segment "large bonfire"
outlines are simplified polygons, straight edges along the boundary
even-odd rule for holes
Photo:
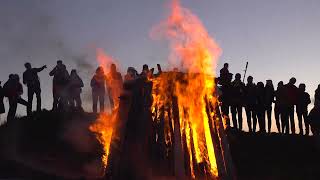
[[[170,107],[174,107],[174,98],[176,98],[177,104],[179,111],[179,125],[181,136],[187,142],[182,147],[187,151],[190,168],[190,175],[195,178],[195,165],[203,163],[207,165],[207,169],[213,177],[218,177],[218,172],[210,126],[211,120],[214,116],[214,107],[208,112],[208,106],[216,104],[214,76],[215,69],[221,50],[215,42],[210,36],[201,22],[191,11],[181,6],[179,0],[173,0],[171,7],[171,13],[168,18],[153,30],[152,35],[162,35],[169,40],[170,46],[172,51],[170,57],[171,64],[179,65],[179,71],[184,73],[163,73],[159,78],[154,79],[153,100],[152,109],[154,116],[159,116],[161,108],[170,109],[165,112],[165,123],[167,128],[172,124],[173,126],[177,124],[168,114],[173,111]],[[166,143],[172,143],[173,137],[172,131],[166,130]]]
[[[214,74],[218,58],[221,53],[221,49],[210,36],[200,20],[189,10],[181,6],[179,0],[173,0],[171,4],[171,12],[167,19],[152,30],[152,36],[163,37],[169,41],[171,50],[170,59],[170,64],[175,64],[179,71],[167,72],[162,73],[158,77],[149,79],[153,84],[153,88],[152,92],[153,102],[151,108],[153,116],[153,120],[157,121],[163,117],[165,123],[164,130],[166,144],[170,145],[174,144],[177,153],[175,155],[175,166],[189,170],[189,172],[184,172],[181,174],[188,174],[193,178],[197,178],[197,167],[202,164],[203,166],[204,174],[208,174],[213,178],[218,177],[218,169],[215,151],[214,137],[212,124],[215,117],[215,108],[216,102]],[[89,129],[98,134],[98,140],[103,144],[105,153],[103,157],[103,163],[105,167],[107,166],[112,134],[114,130],[117,117],[115,112],[109,115],[101,114],[96,122]],[[98,58],[101,65],[105,67],[107,62],[112,61],[112,59],[98,51]],[[182,157],[182,152],[186,152],[187,156]],[[189,167],[183,168],[186,161]],[[112,111],[116,112],[118,105]],[[180,169],[174,172],[179,173]]]

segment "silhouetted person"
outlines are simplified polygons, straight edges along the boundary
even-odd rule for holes
[[[286,97],[283,81],[280,81],[278,84],[277,91],[276,89],[275,96],[275,109],[274,107],[275,116],[276,126],[279,133],[283,133],[285,128],[285,125],[289,123],[285,122],[284,114],[285,106],[285,95]]]
[[[296,110],[299,123],[299,131],[300,135],[303,135],[303,127],[302,123],[304,119],[305,129],[306,135],[309,135],[309,132],[310,126],[307,118],[308,114],[308,106],[311,102],[310,96],[306,91],[305,93],[306,87],[306,85],[304,84],[300,84],[299,87],[298,96],[297,100],[298,99],[296,107]]]
[[[265,121],[265,109],[266,105],[265,90],[263,82],[258,82],[257,85],[257,104],[256,109],[257,119],[258,117],[259,128],[260,132],[264,133],[266,132]]]
[[[109,74],[108,72],[107,78],[107,82],[108,94],[110,102],[111,108],[114,109],[119,103],[119,99],[123,84],[123,81],[121,73],[117,71],[116,65],[115,64],[111,64]]]
[[[271,132],[272,120],[271,116],[272,114],[272,104],[274,101],[275,92],[274,87],[272,81],[273,80],[267,80],[266,83],[265,90],[265,94],[266,102],[265,100],[266,107],[267,119],[268,125],[267,132],[269,133]]]
[[[28,102],[29,104],[27,110],[27,114],[30,115],[31,115],[32,111],[33,97],[35,93],[37,100],[37,112],[41,111],[41,89],[38,73],[42,71],[46,68],[47,68],[46,65],[45,65],[40,68],[32,68],[31,64],[29,63],[25,63],[24,67],[25,65],[26,70],[23,74],[23,85],[24,83],[27,87],[28,95]]]
[[[315,95],[314,98],[315,102],[320,101],[320,83],[315,91]]]
[[[229,69],[229,65],[228,63],[224,63],[224,65],[222,69],[220,71],[220,80],[222,84],[223,84],[228,81],[229,77],[229,73],[230,74],[228,67]]]
[[[73,69],[70,74],[69,87],[70,105],[72,108],[76,108],[75,107],[80,110],[82,110],[82,104],[81,97],[80,95],[84,86],[82,79],[80,78],[75,69]]]
[[[147,78],[150,72],[149,68],[147,64],[144,64],[143,67],[142,71],[140,75],[141,77],[146,78]]]
[[[97,113],[97,104],[99,100],[100,108],[100,112],[104,112],[104,105],[106,89],[106,82],[107,78],[102,67],[101,66],[97,68],[96,72],[91,81],[92,94],[93,106],[93,112],[96,113]]]
[[[308,121],[311,127],[311,128],[313,135],[315,135],[319,136],[320,134],[320,101],[315,101],[314,107],[310,112],[308,116]]]
[[[0,80],[0,114],[6,113],[5,112],[5,107],[3,102],[5,94],[4,95],[4,91],[2,87],[2,83],[1,85],[2,82]]]
[[[247,79],[247,84],[246,84],[244,93],[245,101],[244,99],[245,104],[245,108],[247,120],[248,128],[249,128],[249,132],[254,132],[256,131],[256,127],[257,121],[255,108],[256,108],[257,101],[256,90],[256,86],[253,82],[253,77],[251,76],[250,75]]]
[[[69,81],[69,74],[65,66],[60,59],[59,61],[58,59],[56,67],[48,74],[51,76],[53,76],[53,110],[62,109],[66,108],[66,107],[68,103],[68,86],[67,88]]]
[[[289,119],[291,131],[292,134],[295,134],[295,129],[294,112],[294,107],[297,103],[298,92],[298,88],[295,86],[296,80],[295,78],[291,78],[288,84],[285,85],[286,94],[285,113],[286,122],[288,118]],[[286,132],[288,133],[288,128]]]
[[[154,75],[157,77],[160,76],[162,72],[162,69],[160,64],[157,64],[157,67],[158,73]]]
[[[226,126],[229,127],[230,127],[230,123],[229,112],[231,105],[232,97],[232,87],[231,82],[232,84],[232,78],[233,74],[230,73],[226,74],[223,73],[228,72],[230,71],[223,70],[222,69],[220,75],[221,76],[223,77],[219,77],[219,84],[221,85],[221,89],[222,95],[220,96],[221,104],[221,108],[222,114],[224,118],[226,121]],[[225,65],[226,67],[228,66],[226,65]]]
[[[240,130],[242,130],[242,110],[244,94],[244,85],[242,81],[241,80],[241,76],[238,72],[235,76],[235,80],[232,82],[231,87],[231,107],[232,119],[234,127]]]
[[[16,74],[10,74],[9,76],[9,80],[5,83],[3,89],[6,97],[8,97],[9,101],[9,109],[7,118],[7,122],[14,120],[16,114],[17,106],[18,103],[26,106],[30,105],[28,103],[28,102],[22,99],[21,96],[23,93],[23,88],[21,82],[20,84],[20,79],[18,75]]]
[[[129,67],[128,66],[127,73],[124,78],[126,82],[127,81],[132,81],[137,79],[138,75],[138,74],[135,68],[131,67]]]

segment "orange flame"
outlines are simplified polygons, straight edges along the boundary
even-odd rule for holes
[[[106,167],[108,163],[108,159],[110,152],[110,146],[114,128],[115,127],[116,119],[116,113],[112,113],[111,115],[105,114],[100,114],[99,117],[96,122],[89,127],[90,131],[91,131],[97,134],[97,138],[98,140],[103,146],[104,153],[102,157],[102,162],[105,168],[107,168]]]
[[[114,105],[111,109],[111,114],[105,114],[107,113],[100,114],[96,122],[89,127],[90,131],[94,132],[97,136],[98,141],[103,145],[104,154],[102,158],[102,162],[105,168],[107,167],[109,154],[110,154],[110,145],[117,121],[117,115],[119,104],[119,98],[122,88],[122,82],[123,81],[119,82],[110,74],[112,73],[107,73],[105,77],[106,77],[106,81],[108,90],[108,96],[110,97],[110,101],[112,100],[114,104]],[[107,71],[107,67],[108,67],[112,64],[116,64],[116,61],[108,55],[101,49],[97,49],[97,60],[99,64],[104,70],[105,74]]]
[[[152,107],[153,112],[162,105],[168,104],[172,99],[168,92],[168,84],[173,83],[173,94],[177,97],[179,112],[181,134],[186,135],[186,146],[189,156],[191,175],[195,178],[193,167],[194,162],[198,163],[205,162],[208,166],[211,175],[217,177],[218,173],[213,143],[210,128],[209,120],[213,115],[207,113],[207,102],[214,105],[216,101],[215,92],[215,85],[213,76],[216,68],[217,60],[221,53],[221,49],[210,36],[200,20],[189,10],[181,6],[179,0],[173,0],[171,6],[171,13],[169,17],[154,30],[152,35],[161,32],[169,41],[172,51],[169,59],[175,64],[180,64],[180,69],[185,73],[177,77],[177,73],[162,74],[159,78],[154,80],[155,87],[153,91],[153,97],[154,101]],[[171,122],[169,118],[166,122]]]

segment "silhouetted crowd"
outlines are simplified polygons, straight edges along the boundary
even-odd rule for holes
[[[296,88],[296,79],[292,77],[286,85],[281,80],[278,84],[275,90],[272,80],[266,80],[266,83],[258,82],[256,85],[252,76],[248,76],[246,84],[241,78],[241,74],[237,73],[233,80],[233,74],[229,72],[229,66],[226,62],[220,72],[220,77],[216,78],[217,86],[220,90],[219,96],[220,108],[223,116],[226,121],[226,126],[230,128],[230,119],[229,114],[231,109],[231,117],[234,128],[241,130],[243,129],[243,109],[245,110],[247,125],[250,132],[256,133],[258,124],[260,133],[270,133],[272,124],[272,115],[274,114],[277,129],[279,133],[292,134],[296,134],[295,123],[295,112],[298,118],[299,134],[309,135],[311,128],[313,135],[319,135],[320,107],[320,84],[315,92],[315,100],[313,109],[308,113],[308,107],[311,103],[310,96],[306,91],[306,84],[301,84]],[[8,81],[2,87],[0,82],[0,115],[6,111],[3,102],[4,97],[7,97],[9,101],[9,109],[7,119],[7,123],[15,118],[18,103],[26,106],[28,116],[32,115],[33,96],[36,95],[37,101],[37,112],[41,111],[41,88],[38,73],[47,68],[45,65],[40,68],[33,68],[30,63],[25,63],[26,70],[23,74],[23,84],[26,85],[28,97],[27,101],[21,98],[23,90],[19,75],[10,73]],[[52,88],[53,100],[53,111],[65,111],[74,110],[83,111],[82,106],[81,94],[84,84],[82,80],[75,69],[71,70],[70,75],[62,60],[58,60],[56,66],[50,71],[49,75],[53,77],[53,84]],[[97,113],[99,104],[99,112],[104,112],[105,108],[105,97],[107,93],[112,110],[119,102],[120,93],[124,83],[120,72],[118,72],[115,64],[111,64],[108,74],[103,67],[98,67],[90,83],[92,91],[92,112]],[[158,74],[154,74],[154,68],[149,69],[148,65],[143,65],[142,71],[140,75],[134,67],[128,67],[127,73],[124,77],[125,82],[133,81],[139,78],[147,79],[151,77],[156,77],[162,72],[160,64],[157,64]],[[172,71],[179,71],[175,69]]]
[[[9,109],[7,117],[7,122],[12,121],[15,117],[18,103],[26,106],[28,116],[32,116],[32,108],[34,95],[36,95],[37,101],[36,112],[41,111],[41,87],[38,73],[47,68],[46,64],[40,68],[33,68],[30,63],[25,63],[26,70],[23,74],[23,83],[27,88],[27,101],[22,98],[23,90],[23,86],[20,81],[20,78],[18,74],[10,74],[8,80],[2,87],[0,81],[0,114],[5,113],[5,107],[3,101],[6,96],[9,102]],[[66,67],[61,60],[58,60],[56,66],[50,71],[49,75],[53,77],[53,83],[52,87],[53,101],[52,111],[67,111],[72,110],[83,111],[82,104],[81,95],[84,84],[82,80],[75,69],[74,69],[69,73]],[[100,106],[100,112],[104,112],[105,106],[105,96],[107,91],[112,109],[114,108],[120,95],[120,90],[123,84],[121,75],[117,70],[115,64],[111,64],[109,73],[105,74],[103,67],[98,67],[94,76],[93,76],[90,84],[92,89],[92,98],[93,102],[92,108],[94,113],[97,113],[98,101]],[[127,78],[131,78],[132,67],[128,72]]]
[[[260,82],[254,83],[253,77],[249,76],[246,83],[241,80],[241,74],[237,73],[233,81],[233,74],[229,72],[229,66],[226,62],[220,72],[220,76],[217,80],[222,92],[219,98],[221,105],[221,110],[223,115],[226,120],[226,126],[230,128],[230,121],[229,112],[231,108],[231,117],[234,128],[241,130],[243,129],[243,118],[242,114],[244,108],[249,132],[257,132],[257,125],[259,125],[259,132],[264,133],[270,133],[272,124],[272,113],[274,110],[274,117],[278,133],[292,134],[296,134],[295,121],[295,112],[298,118],[299,134],[309,135],[311,129],[313,134],[319,135],[319,124],[320,116],[319,112],[320,104],[320,84],[315,93],[315,100],[314,107],[309,114],[308,111],[308,107],[311,102],[310,96],[306,91],[306,85],[302,83],[297,88],[295,78],[291,78],[287,84],[282,81],[279,82],[276,89],[274,88],[272,80],[266,80],[266,83]]]

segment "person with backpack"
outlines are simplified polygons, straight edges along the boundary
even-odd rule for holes
[[[28,108],[29,103],[23,99],[22,100],[21,96],[23,93],[23,88],[21,82],[20,84],[20,80],[19,75],[15,74],[10,74],[9,76],[9,80],[4,84],[3,89],[5,97],[7,97],[9,101],[9,109],[7,118],[7,122],[11,122],[15,117],[18,103],[24,105]]]

